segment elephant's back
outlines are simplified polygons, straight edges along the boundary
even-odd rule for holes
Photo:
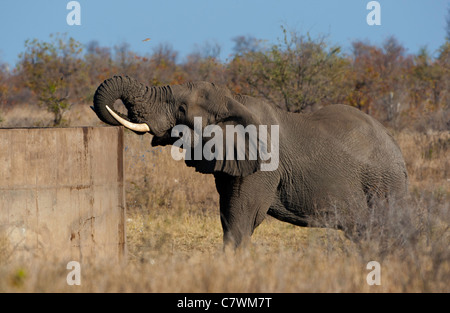
[[[407,171],[403,156],[399,147],[395,140],[386,128],[374,118],[353,107],[345,105],[330,105],[308,116],[309,124],[314,131],[310,134],[317,134],[327,147],[332,147],[335,159],[340,159],[345,165],[356,169],[364,189],[389,191],[397,195],[403,195],[407,188]]]
[[[313,123],[319,124],[325,127],[329,127],[335,130],[350,130],[356,127],[365,128],[368,126],[379,131],[384,130],[384,126],[372,117],[354,107],[341,104],[335,104],[326,106],[315,112],[308,115],[307,119]]]
[[[313,113],[307,117],[309,128],[314,131],[317,135],[326,138],[330,138],[337,143],[354,146],[355,149],[359,148],[360,152],[362,153],[377,144],[380,149],[392,149],[400,152],[394,139],[386,128],[378,121],[369,115],[353,107],[347,105],[337,104],[327,106]]]

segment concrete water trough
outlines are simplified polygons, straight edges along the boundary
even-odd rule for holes
[[[0,129],[0,239],[5,247],[4,257],[29,257],[53,257],[77,261],[96,260],[100,259],[119,260],[125,257],[126,250],[125,231],[125,207],[123,165],[123,127],[78,127],[76,128],[38,128]]]

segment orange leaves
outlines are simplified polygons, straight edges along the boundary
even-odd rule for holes
[[[425,114],[447,110],[450,102],[450,42],[445,43],[436,53],[429,53],[425,49],[414,55],[407,55],[404,48],[395,38],[389,38],[381,45],[374,45],[361,41],[353,41],[350,53],[341,52],[341,48],[330,44],[325,38],[289,32],[284,29],[279,42],[271,43],[251,37],[235,37],[233,52],[224,60],[219,60],[220,48],[219,44],[206,44],[182,59],[170,44],[148,45],[150,50],[144,55],[132,51],[129,44],[124,43],[111,47],[101,47],[95,40],[85,46],[73,39],[60,34],[52,35],[49,41],[27,40],[17,68],[0,78],[0,102],[29,101],[35,93],[36,98],[60,111],[77,102],[91,102],[94,91],[100,82],[116,74],[129,75],[149,85],[181,84],[189,81],[204,80],[225,85],[234,92],[259,97],[287,110],[300,111],[305,108],[336,103],[346,103],[359,108],[385,122],[393,122],[405,115],[420,118],[421,114]],[[151,43],[151,38],[143,38],[142,43]]]

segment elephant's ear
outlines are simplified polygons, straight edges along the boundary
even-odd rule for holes
[[[186,161],[186,165],[195,167],[198,172],[205,173],[223,172],[233,176],[246,176],[260,170],[261,161],[258,149],[259,128],[260,120],[241,103],[230,97],[226,97],[226,100],[223,112],[219,112],[215,126],[217,130],[220,126],[220,131],[214,132],[214,136],[207,138],[203,138],[203,146],[205,146],[205,141],[216,136],[222,136],[222,140],[215,141],[222,143],[222,153],[218,153],[223,157],[215,157],[208,161],[203,155],[202,160],[196,160]]]

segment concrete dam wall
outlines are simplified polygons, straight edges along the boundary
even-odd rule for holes
[[[33,256],[55,256],[66,260],[84,261],[88,259],[96,259],[121,260],[126,254],[124,181],[123,172],[123,127],[79,127],[77,128],[44,128],[0,129],[0,240],[9,254],[20,257]]]

